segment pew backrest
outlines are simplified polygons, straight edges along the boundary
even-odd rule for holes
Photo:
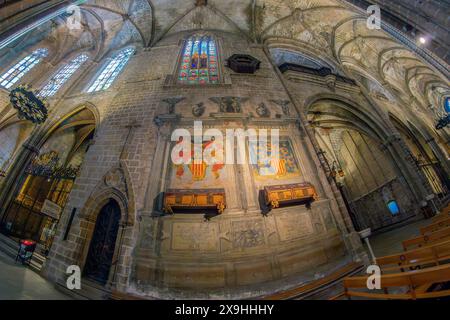
[[[381,290],[368,290],[367,285],[369,275],[365,276],[349,277],[344,279],[343,283],[345,291],[345,296],[350,297],[357,297],[373,299],[419,299],[443,297],[450,296],[450,290],[444,290],[429,292],[427,291],[433,284],[444,283],[450,281],[450,265],[444,265],[422,270],[383,275],[381,277]],[[397,293],[392,293],[392,289],[396,289]],[[398,291],[401,287],[402,291]],[[365,291],[358,291],[358,289]]]
[[[427,246],[450,240],[450,227],[448,227],[438,231],[411,239],[405,241],[404,240],[402,244],[405,251],[418,248],[419,247]]]
[[[450,240],[413,250],[408,251],[398,254],[381,257],[376,258],[377,265],[378,265],[382,268],[383,272],[394,271],[404,271],[408,269],[431,264],[434,265],[438,265],[450,261]]]
[[[450,217],[448,216],[446,217],[441,219],[436,221],[436,222],[426,227],[421,228],[420,231],[422,235],[424,235],[438,231],[445,228],[450,227]]]

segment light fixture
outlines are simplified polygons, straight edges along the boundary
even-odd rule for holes
[[[419,42],[422,44],[426,44],[427,40],[425,37],[421,36],[419,39]]]
[[[10,102],[14,108],[18,111],[18,118],[22,120],[27,120],[35,124],[42,124],[47,120],[48,116],[48,111],[46,101],[36,96],[29,85],[21,85],[15,89],[10,92]]]

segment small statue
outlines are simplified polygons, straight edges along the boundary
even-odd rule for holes
[[[267,118],[270,117],[270,111],[267,107],[264,102],[260,104],[259,105],[256,110],[257,114],[261,117]]]
[[[281,107],[283,112],[285,116],[290,116],[290,109],[289,104],[290,106],[290,101],[286,100],[272,100],[270,101],[276,104]]]
[[[242,104],[248,100],[248,98],[234,97],[213,97],[209,99],[219,105],[220,111],[220,112],[225,113],[241,113],[242,111]]]
[[[196,117],[201,117],[204,113],[206,109],[206,108],[203,102],[201,102],[193,106],[192,110],[192,114]]]
[[[170,98],[164,99],[162,101],[166,103],[168,106],[168,113],[170,114],[174,114],[176,105],[182,101],[185,100],[185,97],[174,97]]]

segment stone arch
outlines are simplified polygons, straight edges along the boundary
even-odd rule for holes
[[[353,126],[379,140],[383,142],[388,139],[386,132],[387,131],[381,120],[366,107],[346,97],[334,94],[322,93],[307,99],[304,105],[304,113],[307,117],[312,112],[314,107],[321,103],[332,104],[344,112],[340,115],[345,117],[343,118],[348,126]],[[339,113],[334,115],[339,118]],[[334,113],[337,109],[330,111]],[[359,122],[355,124],[354,119]],[[364,128],[369,128],[369,130],[364,130]]]
[[[293,54],[297,54],[302,55],[315,60],[324,67],[330,68],[333,72],[337,73],[341,71],[341,65],[337,64],[335,60],[327,54],[323,52],[318,51],[315,47],[306,45],[299,41],[294,39],[276,38],[271,37],[264,40],[264,45],[269,49],[269,53],[275,50],[282,50],[292,52]]]
[[[130,268],[131,261],[122,255],[123,245],[124,239],[131,238],[135,221],[134,205],[130,205],[129,198],[123,189],[124,181],[117,185],[113,186],[113,183],[107,181],[114,181],[116,169],[114,169],[103,177],[103,181],[95,190],[86,202],[80,213],[79,218],[80,233],[76,235],[81,240],[81,244],[79,248],[79,252],[76,254],[79,265],[84,269],[86,263],[98,216],[102,209],[112,200],[116,202],[120,209],[121,217],[117,236],[114,248],[113,263],[109,276],[107,286],[111,286],[117,279],[120,275],[117,274],[117,268]]]
[[[315,136],[322,152],[335,176],[339,171],[343,174],[336,180],[341,187],[342,194],[348,202],[351,216],[356,228],[369,227],[380,230],[393,224],[409,220],[415,217],[416,212],[411,203],[416,199],[413,187],[409,182],[401,156],[395,149],[388,147],[392,140],[385,122],[374,112],[369,109],[370,105],[353,101],[347,98],[333,94],[319,94],[308,99],[305,104],[305,110],[309,123],[313,127]],[[400,200],[404,209],[399,216],[390,216],[382,196],[384,190],[396,190],[395,194]],[[368,209],[372,199],[376,204],[373,208]]]
[[[114,245],[114,252],[111,263],[111,268],[113,268],[119,262],[120,256],[121,243],[123,239],[123,232],[120,231],[125,227],[123,220],[127,215],[127,205],[122,196],[115,190],[106,190],[103,192],[96,195],[101,198],[96,198],[95,204],[88,201],[80,216],[80,236],[82,243],[80,247],[77,261],[83,271],[85,270],[87,262],[99,215],[104,208],[112,201],[116,203],[120,210],[121,219],[118,223],[118,228],[116,238]],[[110,269],[108,277],[108,283],[111,283],[111,271]]]
[[[120,207],[122,216],[121,220],[121,224],[131,226],[134,224],[134,219],[130,217],[128,207],[128,200],[126,196],[123,192],[113,187],[109,187],[93,193],[86,202],[81,212],[79,217],[87,221],[94,222],[97,218],[100,209],[112,199],[116,201]]]
[[[93,117],[95,124],[95,130],[96,132],[101,122],[99,110],[93,103],[85,102],[78,105],[60,117],[56,118],[56,120],[51,121],[42,128],[37,128],[38,131],[33,133],[34,138],[31,143],[38,148],[43,145],[48,138],[60,127],[63,122],[69,119],[84,110],[90,111]]]
[[[82,152],[86,151],[81,147],[86,147],[86,143],[92,138],[99,123],[98,112],[94,105],[86,103],[75,108],[64,116],[55,121],[48,123],[41,128],[37,127],[32,131],[29,139],[22,145],[22,149],[18,151],[13,163],[8,171],[8,173],[2,182],[0,196],[0,201],[3,205],[1,209],[1,217],[6,219],[13,199],[18,193],[27,180],[31,175],[26,172],[26,169],[33,160],[39,155],[40,151],[52,137],[57,137],[58,129],[62,132],[69,132],[65,130],[74,130],[70,134],[74,137],[70,141],[71,147],[64,156],[59,164],[66,168],[71,165],[71,160],[76,158],[74,169],[78,168],[82,159]],[[62,200],[60,205],[62,209],[67,204],[66,200]],[[87,114],[83,114],[84,110]]]

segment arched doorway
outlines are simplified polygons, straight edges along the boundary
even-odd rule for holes
[[[101,210],[97,218],[85,265],[84,270],[84,277],[104,285],[107,283],[114,256],[115,246],[119,229],[121,214],[120,207],[116,201],[111,199]]]
[[[355,228],[359,231],[368,228],[375,232],[381,231],[393,225],[404,223],[414,218],[418,212],[415,205],[413,190],[406,180],[399,164],[395,160],[394,156],[383,144],[384,135],[381,121],[364,110],[338,100],[324,99],[311,104],[308,113],[308,121],[313,129],[317,143],[330,172],[330,178],[334,179],[341,193]],[[398,210],[393,210],[393,205],[396,205]]]
[[[14,194],[13,200],[6,204],[3,215],[0,219],[0,232],[13,238],[30,239],[43,245],[44,253],[48,253],[53,241],[60,216],[66,204],[78,173],[95,132],[95,116],[88,108],[82,108],[59,123],[56,127],[51,130],[49,135],[39,148],[39,153],[24,170],[24,172],[17,181],[12,181],[13,188],[11,189]]]

